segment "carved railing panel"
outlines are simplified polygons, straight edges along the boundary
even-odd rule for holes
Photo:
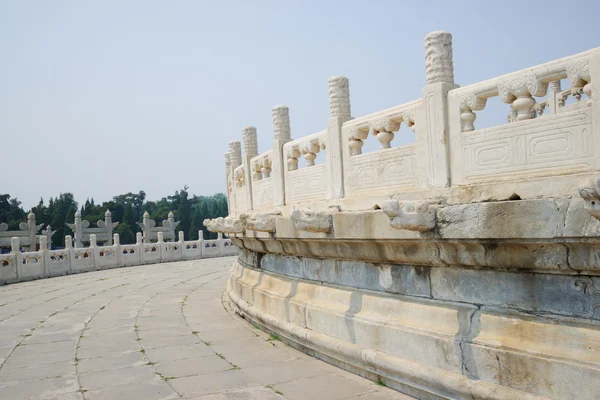
[[[465,184],[498,179],[517,179],[526,176],[538,176],[571,173],[585,172],[597,168],[600,158],[600,152],[596,147],[592,131],[591,80],[588,64],[590,59],[598,50],[592,50],[587,52],[557,60],[483,82],[455,89],[449,92],[451,145],[452,162],[451,167],[453,184]],[[497,96],[509,105],[507,124],[477,130],[475,111],[483,110],[488,99]],[[570,88],[564,90],[563,83],[570,84]]]
[[[291,142],[286,143],[283,148],[283,153],[287,160],[287,167],[284,172],[286,202],[291,204],[303,201],[318,199],[323,199],[327,194],[328,179],[326,164],[316,164],[315,161],[317,154],[324,153],[326,149],[326,131],[322,131]],[[306,161],[306,166],[302,168],[298,168],[298,157],[303,156]]]
[[[417,144],[413,143],[394,147],[392,141],[395,133],[404,125],[411,128],[410,139],[414,140],[414,132],[418,126],[416,122],[422,102],[418,100],[413,102],[367,116],[348,121],[343,125],[342,134],[342,142],[345,146],[344,153],[345,194],[348,197],[372,194],[374,189],[381,189],[399,191],[408,190],[418,187],[417,167]],[[380,149],[367,153],[362,152],[364,141],[369,139],[373,135],[380,143]]]
[[[48,274],[51,276],[55,276],[67,274],[70,270],[70,251],[66,250],[52,250],[47,252],[46,260],[48,264]]]
[[[254,183],[253,187],[254,209],[260,209],[269,207],[273,205],[273,191],[272,178],[268,177]]]
[[[18,274],[20,279],[31,279],[36,278],[39,276],[45,276],[44,261],[43,252],[39,251],[37,252],[32,252],[22,253],[21,262],[18,268],[19,273]]]
[[[244,187],[241,187],[234,190],[235,200],[236,210],[238,214],[247,211],[246,191]]]

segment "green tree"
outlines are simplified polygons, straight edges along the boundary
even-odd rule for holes
[[[202,227],[203,227],[198,205],[194,208],[193,215],[191,221],[188,236],[188,240],[197,240],[199,239],[198,235],[198,231],[202,229]]]
[[[74,223],[76,207],[72,206],[70,206],[68,210],[65,218],[65,222],[68,223]]]
[[[179,219],[178,231],[182,231],[189,236],[190,227],[191,223],[190,206],[188,198],[187,186],[180,192],[179,201],[179,205],[177,211],[177,216]]]
[[[200,218],[201,224],[205,219],[209,218],[208,212],[207,199],[206,197],[202,197],[200,202],[199,209]],[[202,231],[203,229],[203,239],[210,239],[210,236],[211,232],[207,231],[203,225]]]
[[[52,243],[53,247],[64,247],[64,236],[67,234],[71,234],[71,232],[66,225],[66,218],[70,208],[73,207],[73,216],[74,214],[74,210],[77,209],[77,203],[75,202],[73,194],[69,193],[61,193],[57,199],[53,203],[51,227],[57,232],[52,237]]]
[[[134,215],[133,207],[131,203],[130,203],[125,206],[123,217],[123,223],[128,225],[133,230],[131,231],[135,231],[135,227],[136,225]]]
[[[134,244],[136,240],[135,233],[134,233],[129,225],[125,223],[119,223],[115,229],[114,232],[119,234],[119,239],[121,244]]]
[[[145,192],[140,190],[137,194],[132,192],[115,196],[110,200],[97,205],[92,198],[87,199],[81,207],[82,218],[88,220],[94,226],[98,220],[104,220],[104,212],[108,209],[112,212],[113,222],[120,222],[114,232],[120,234],[121,244],[135,243],[135,234],[138,230],[136,222],[141,220],[144,211],[149,212],[151,218],[159,224],[165,219],[170,211],[174,211],[176,215],[176,220],[180,221],[179,230],[187,233],[187,237],[193,240],[197,239],[197,231],[203,230],[205,239],[212,239],[217,237],[216,233],[208,232],[203,225],[203,219],[227,216],[227,200],[225,195],[218,193],[212,196],[189,196],[188,187],[181,189],[172,194],[157,201],[147,201]],[[42,199],[31,210],[36,216],[36,223],[42,223],[46,226],[51,225],[56,232],[52,239],[52,247],[62,247],[64,243],[64,235],[74,233],[65,226],[65,222],[73,222],[78,205],[71,193],[64,193],[56,197],[50,197],[47,207]],[[8,194],[0,194],[0,223],[7,223],[10,229],[18,229],[19,223],[27,221],[27,214],[18,198],[13,198]]]

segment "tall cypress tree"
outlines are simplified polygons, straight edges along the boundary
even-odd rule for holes
[[[189,234],[191,221],[190,214],[190,207],[187,190],[182,190],[179,195],[179,204],[177,212],[177,216],[180,222],[179,225],[179,231],[183,231],[185,234]]]
[[[197,240],[199,239],[198,235],[198,231],[203,228],[202,227],[202,222],[200,219],[199,207],[198,206],[194,207],[193,215],[191,220],[189,232],[188,236],[189,240]]]

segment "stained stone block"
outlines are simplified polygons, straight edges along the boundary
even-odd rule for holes
[[[600,295],[593,289],[600,287],[600,278],[596,277],[522,273],[461,269],[439,268],[431,268],[431,281],[432,295],[434,299],[463,302],[488,306],[507,308],[540,314],[555,314],[600,319],[600,312],[595,313]]]
[[[331,284],[379,291],[391,293],[430,297],[429,278],[429,267],[387,264],[378,265],[357,261],[351,261],[294,257],[266,254],[261,260],[261,269],[292,277]]]
[[[466,204],[441,208],[437,212],[439,232],[444,239],[482,239],[491,238],[495,239],[514,238],[552,238],[558,236],[562,236],[566,212],[570,203],[570,199],[555,199],[553,200],[538,200],[497,202]]]

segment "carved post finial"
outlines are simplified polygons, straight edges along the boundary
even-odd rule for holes
[[[238,167],[242,164],[241,149],[241,142],[239,141],[230,141],[229,144],[229,150],[231,167],[234,169]]]
[[[251,158],[258,155],[257,132],[256,128],[252,126],[247,126],[243,128],[243,135],[244,155]]]
[[[286,106],[281,105],[275,106],[272,110],[272,115],[274,134],[274,138],[288,141],[291,140],[291,133],[289,113],[289,108]]]
[[[37,235],[36,234],[38,229],[39,229],[36,224],[35,217],[34,213],[30,212],[27,216],[28,220],[27,224],[29,233],[29,251],[35,251],[36,247],[36,239]]]
[[[224,156],[225,160],[225,169],[227,182],[229,182],[230,174],[231,162],[230,153],[228,152],[227,154],[226,152]]]
[[[252,158],[258,155],[257,133],[255,127],[251,126],[246,126],[243,130],[243,136],[244,154],[242,160],[243,169],[240,173],[240,179],[243,175],[243,179],[240,183],[240,186],[244,186],[244,190],[246,199],[245,209],[253,209],[253,204],[252,185],[253,171],[251,161]],[[258,173],[254,177],[258,177]]]
[[[105,244],[109,246],[113,245],[112,236],[113,227],[112,218],[112,213],[107,209],[105,213],[105,222],[106,236],[107,240]]]
[[[333,76],[328,81],[330,109],[330,117],[340,117],[350,119],[351,117],[349,82],[348,78],[343,76]]]
[[[452,34],[442,31],[435,31],[428,34],[425,38],[425,56],[426,66],[427,84],[440,83],[454,83],[453,55],[452,44]]]

